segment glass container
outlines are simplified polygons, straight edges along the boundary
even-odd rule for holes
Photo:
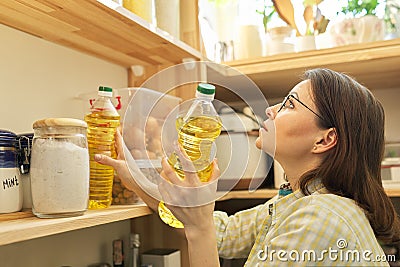
[[[50,118],[33,122],[34,135],[32,149],[30,170],[31,174],[32,210],[37,217],[46,218],[66,217],[82,215],[87,210],[89,194],[89,158],[87,138],[86,136],[87,124],[81,120],[66,118]]]

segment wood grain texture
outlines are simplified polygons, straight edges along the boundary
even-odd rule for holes
[[[119,206],[115,205],[103,210],[89,210],[84,215],[74,217],[50,219],[41,219],[34,216],[31,211],[25,211],[0,215],[0,245],[8,244],[56,234],[79,229],[110,223],[143,216],[151,214],[152,212],[145,204],[139,204],[135,205]]]
[[[71,118],[48,118],[40,120],[34,122],[33,125],[33,129],[39,128],[52,126],[57,127],[57,126],[70,127],[74,127],[87,128],[87,124],[85,121],[77,119]]]
[[[340,72],[344,72],[354,77],[361,83],[370,89],[387,89],[398,88],[400,81],[400,47],[400,39],[391,40],[351,45],[319,50],[283,54],[246,60],[240,60],[224,63],[246,75],[255,82],[267,98],[273,98],[284,97],[300,79],[300,75],[307,69],[322,67],[332,69]],[[225,100],[230,101],[234,100],[228,96]],[[228,71],[225,75],[229,75]]]
[[[69,1],[59,0],[13,0],[11,1],[0,1],[0,22],[6,25],[58,44],[90,54],[125,67],[129,67],[133,65],[152,65],[181,63],[183,58],[193,58],[197,60],[201,58],[201,54],[196,50],[176,37],[167,34],[111,0],[73,0]]]

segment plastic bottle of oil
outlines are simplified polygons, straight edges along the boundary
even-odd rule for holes
[[[210,179],[212,172],[212,166],[210,157],[211,153],[211,149],[215,139],[220,135],[222,124],[219,116],[212,103],[215,93],[215,86],[202,83],[198,85],[196,92],[196,98],[186,114],[176,119],[176,127],[178,134],[178,142],[184,149],[194,166],[199,178],[202,182],[206,182]],[[183,228],[183,225],[161,201],[158,208],[160,218],[167,224],[176,228]],[[184,180],[184,171],[176,154],[172,153],[168,159],[169,164],[173,167],[178,176]]]
[[[114,169],[111,167],[97,163],[94,159],[94,154],[103,154],[116,159],[116,153],[114,145],[115,141],[114,136],[117,128],[120,124],[120,116],[111,101],[112,93],[112,88],[100,86],[98,92],[98,97],[91,107],[91,112],[85,116],[85,120],[88,125],[87,136],[90,158],[90,182],[89,205],[89,209],[98,209],[110,207],[112,200],[112,189],[114,173]]]

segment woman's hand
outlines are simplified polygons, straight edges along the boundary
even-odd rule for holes
[[[100,154],[95,154],[94,159],[99,163],[113,167],[118,174],[122,177],[126,178],[131,176],[131,175],[125,162],[125,160],[123,150],[123,142],[121,134],[119,129],[118,128],[115,134],[115,146],[117,157],[118,158],[114,159],[108,156]]]
[[[164,157],[162,164],[163,169],[160,175],[164,178],[159,185],[159,189],[166,205],[176,217],[183,223],[185,235],[187,239],[190,265],[192,267],[219,267],[219,261],[217,248],[216,233],[213,216],[216,197],[217,181],[220,174],[216,159],[212,163],[212,175],[210,179],[207,183],[202,183],[193,169],[192,163],[180,147],[176,152],[185,171],[185,179],[181,180]]]
[[[124,147],[123,141],[119,128],[115,135],[115,145],[117,156],[116,160],[105,155],[97,154],[93,158],[99,163],[113,167],[117,173],[123,185],[128,189],[136,193],[152,210],[157,211],[158,201],[151,195],[148,192],[151,192],[152,189],[148,189],[147,192],[143,190],[143,185],[141,186],[138,184],[132,175],[125,160],[123,147]],[[136,172],[137,176],[143,175],[138,168],[130,170]],[[135,167],[132,161],[131,168]],[[124,153],[128,153],[126,149]]]
[[[159,190],[166,205],[172,212],[184,225],[185,229],[192,227],[203,227],[210,224],[214,209],[216,197],[217,184],[217,180],[220,175],[220,171],[216,159],[212,163],[212,174],[208,182],[206,183],[201,182],[193,168],[193,165],[181,147],[176,152],[185,171],[185,179],[180,179],[165,158],[162,161],[162,169],[161,176],[164,178],[159,185]]]

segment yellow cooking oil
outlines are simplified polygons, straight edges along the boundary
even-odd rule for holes
[[[94,154],[101,154],[116,158],[115,141],[114,136],[117,128],[120,124],[120,117],[117,112],[106,112],[102,110],[93,111],[85,116],[85,120],[88,125],[87,136],[90,159],[90,183],[89,202],[88,209],[100,209],[110,207],[112,200],[112,190],[114,174],[114,170],[113,167],[97,163],[94,159]]]
[[[210,156],[213,143],[220,134],[221,132],[222,124],[219,117],[200,116],[188,118],[184,121],[184,117],[179,117],[176,121],[176,127],[178,134],[178,141],[179,143],[186,153],[188,157],[192,162],[200,181],[205,182],[209,181],[212,173],[212,163],[210,160]],[[158,210],[160,218],[167,224],[176,228],[183,228],[183,225],[161,201],[159,204]],[[184,179],[184,171],[178,157],[174,152],[168,158],[169,163],[174,169],[179,178]]]

